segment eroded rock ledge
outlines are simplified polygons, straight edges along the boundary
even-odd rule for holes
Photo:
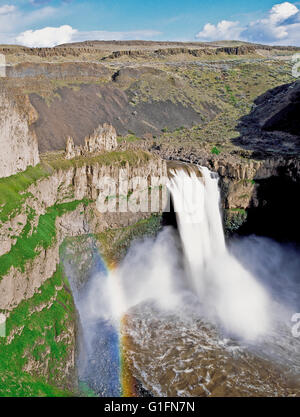
[[[24,170],[29,166],[36,166],[39,161],[38,143],[36,135],[31,128],[32,123],[37,119],[37,113],[31,105],[27,96],[24,96],[21,100],[23,103],[23,109],[20,109],[16,101],[6,92],[2,90],[0,86],[0,137],[0,178],[10,176]]]
[[[244,234],[259,234],[281,240],[299,241],[300,230],[297,219],[300,208],[297,196],[300,192],[300,158],[291,156],[281,157],[269,156],[261,159],[247,158],[239,155],[223,154],[216,155],[206,151],[195,151],[161,146],[157,146],[152,151],[167,160],[176,160],[205,166],[219,174],[220,181],[225,230],[229,234],[236,232]]]
[[[75,146],[73,138],[69,136],[66,142],[66,148],[65,159],[72,159],[79,156],[87,156],[90,154],[95,154],[101,152],[108,151],[106,152],[112,151],[118,147],[117,138],[117,133],[114,127],[110,124],[104,123],[103,126],[99,125],[90,136],[86,137],[84,146]]]
[[[51,230],[55,227],[55,237],[50,246],[43,247],[43,242],[35,248],[36,256],[21,265],[12,265],[5,274],[0,277],[0,310],[8,312],[17,307],[22,300],[30,298],[46,280],[52,276],[59,262],[59,248],[65,237],[101,232],[108,228],[113,228],[127,226],[136,222],[140,219],[148,217],[150,213],[98,213],[95,202],[99,196],[101,187],[99,187],[104,177],[110,177],[119,180],[120,166],[107,166],[99,164],[89,165],[57,170],[50,176],[39,181],[27,189],[28,197],[25,201],[22,208],[22,224],[13,218],[1,224],[1,254],[0,261],[9,256],[12,251],[18,243],[18,240],[24,238],[24,232],[26,225],[31,227],[25,238],[36,235],[37,229],[41,227],[41,219],[48,218],[51,210],[55,210],[55,223]],[[166,165],[163,160],[149,156],[149,161],[142,161],[134,167],[127,162],[121,167],[123,173],[128,179],[138,177],[146,179],[150,176],[166,177]],[[56,215],[60,207],[63,207],[62,215]],[[9,229],[10,235],[6,236]],[[8,262],[6,258],[4,264]]]

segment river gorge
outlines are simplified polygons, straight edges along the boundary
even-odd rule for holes
[[[183,164],[170,164],[168,185],[177,217],[177,229],[166,224],[156,237],[142,239],[133,243],[124,259],[116,266],[108,266],[99,252],[94,249],[92,266],[89,270],[89,280],[81,283],[75,279],[79,261],[73,259],[83,254],[78,246],[75,252],[71,241],[65,248],[64,264],[73,292],[80,319],[79,345],[80,349],[78,360],[79,378],[100,396],[139,395],[158,396],[299,396],[299,340],[294,336],[292,318],[299,309],[299,284],[296,277],[299,264],[297,247],[277,243],[268,238],[254,236],[234,238],[225,243],[220,205],[219,177],[207,169]]]
[[[300,281],[299,212],[300,174],[298,113],[300,85],[292,74],[292,55],[298,48],[234,43],[215,44],[129,41],[92,41],[49,48],[30,48],[6,45],[0,47],[5,59],[5,71],[0,81],[0,397],[300,397]]]

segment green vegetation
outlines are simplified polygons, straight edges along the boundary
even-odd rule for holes
[[[88,200],[83,200],[79,201],[74,201],[69,203],[57,204],[48,209],[45,215],[40,216],[37,228],[32,234],[29,233],[31,229],[31,222],[34,216],[34,212],[31,210],[28,216],[28,221],[21,234],[18,238],[16,243],[7,254],[2,255],[0,258],[0,278],[7,273],[12,266],[20,269],[24,272],[24,267],[27,261],[36,257],[39,252],[38,252],[41,248],[46,249],[50,247],[56,237],[56,229],[55,224],[56,218],[62,216],[64,213],[75,210],[79,204],[88,204]]]
[[[202,116],[202,123],[189,128],[165,131],[160,137],[156,139],[158,145],[164,143],[195,150],[204,149],[210,152],[212,147],[218,143],[217,148],[221,146],[222,152],[242,152],[240,148],[233,144],[233,140],[239,136],[238,121],[250,112],[255,99],[270,89],[282,84],[294,81],[291,72],[291,63],[287,61],[246,59],[238,56],[236,60],[231,56],[226,65],[218,64],[218,60],[214,56],[214,62],[209,63],[206,56],[206,63],[202,65],[196,65],[191,62],[187,65],[165,66],[161,65],[162,75],[158,76],[146,74],[141,80],[132,83],[129,89],[135,92],[137,101],[150,102],[154,100],[168,100],[191,107]],[[164,73],[174,74],[175,86],[164,78]],[[246,158],[248,154],[243,151]]]
[[[243,179],[238,182],[245,185],[250,184],[255,185],[256,183],[257,182],[253,179]]]
[[[74,348],[70,330],[74,326],[75,316],[75,309],[70,291],[61,267],[59,265],[53,277],[45,282],[40,289],[31,299],[23,301],[18,307],[11,312],[6,324],[7,338],[0,338],[0,396],[12,396],[16,397],[27,396],[71,396],[72,380],[70,376],[65,375],[66,364],[71,358],[71,352]],[[33,365],[30,374],[25,370],[29,362]]]
[[[222,152],[215,146],[214,146],[211,151],[212,154],[218,155]]]
[[[148,152],[140,151],[116,151],[103,153],[99,155],[86,157],[79,157],[72,160],[66,160],[61,152],[47,154],[42,156],[42,163],[34,167],[30,167],[25,171],[9,177],[0,179],[0,222],[5,222],[14,217],[22,211],[23,205],[27,198],[33,195],[26,191],[31,185],[42,179],[47,177],[52,174],[54,170],[64,169],[65,170],[74,167],[81,167],[85,165],[99,164],[106,165],[114,165],[125,166],[127,162],[132,166],[136,166],[149,160],[151,156]]]
[[[31,195],[25,192],[29,187],[31,185],[38,181],[39,179],[47,177],[50,173],[45,167],[39,164],[35,167],[30,167],[25,171],[9,177],[0,179],[0,221],[3,222],[7,221],[9,218],[17,214],[21,211],[22,205],[26,199]]]
[[[232,208],[234,209],[229,209],[224,211],[224,220],[225,232],[227,236],[229,236],[233,233],[237,231],[247,220],[248,215],[246,210],[241,208]]]
[[[237,106],[238,102],[235,96],[234,95],[232,90],[230,86],[229,85],[225,85],[225,89],[229,97],[231,104],[235,106],[236,104]]]
[[[106,152],[98,155],[85,157],[77,157],[73,159],[69,160],[63,158],[61,153],[55,153],[47,154],[42,157],[42,161],[45,165],[50,167],[55,170],[60,170],[58,169],[66,170],[73,167],[81,167],[87,165],[92,165],[97,164],[109,166],[110,165],[121,166],[125,166],[127,162],[132,166],[137,166],[142,163],[150,160],[153,156],[149,153],[141,150],[135,151],[120,151]]]
[[[243,215],[246,215],[246,211],[245,209],[237,208],[231,208],[233,209],[228,209],[232,212],[237,212]]]
[[[117,141],[120,143],[124,141],[128,143],[131,143],[136,142],[142,139],[140,139],[140,138],[133,134],[130,134],[124,137],[119,137],[118,136]]]
[[[145,236],[155,236],[161,227],[161,216],[157,215],[152,215],[151,217],[139,221],[133,225],[126,227],[115,229],[110,229],[95,236],[100,244],[100,250],[107,263],[117,264],[125,256],[126,252],[133,240]]]

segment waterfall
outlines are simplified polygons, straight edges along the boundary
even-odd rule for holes
[[[193,171],[180,170],[173,171],[169,186],[175,208],[185,260],[185,267],[187,276],[193,291],[195,291],[206,311],[217,316],[229,332],[250,339],[254,338],[266,331],[268,326],[268,297],[262,286],[256,280],[229,252],[226,247],[220,209],[220,194],[218,184],[218,176],[206,168],[200,167],[201,177]]]
[[[244,392],[257,394],[266,380],[267,393],[278,395],[278,387],[282,382],[274,381],[270,387],[269,374],[273,362],[287,368],[291,375],[299,375],[299,339],[293,337],[289,321],[293,313],[300,310],[298,273],[300,262],[297,250],[293,251],[267,239],[253,236],[230,241],[228,249],[224,236],[220,206],[220,194],[217,175],[207,169],[185,166],[172,170],[168,186],[176,213],[179,233],[172,227],[165,226],[157,236],[137,239],[133,242],[125,257],[116,268],[108,269],[96,250],[89,278],[83,285],[76,268],[82,261],[72,264],[73,246],[64,259],[65,270],[70,281],[81,324],[81,347],[78,363],[80,379],[101,396],[117,396],[134,388],[130,371],[144,387],[154,394],[166,396],[170,392],[179,396],[190,395],[195,388],[199,393],[199,380],[206,394],[220,385],[232,386],[233,395],[236,387]],[[193,387],[186,380],[191,371],[195,375]],[[86,261],[86,246],[82,247],[82,256]],[[219,376],[228,378],[220,384]],[[264,359],[264,364],[256,361],[260,358]],[[286,372],[280,376],[286,379]]]
[[[219,196],[218,181],[217,177],[210,173],[207,168],[201,168],[200,171],[203,177],[198,177],[194,171],[188,173],[184,170],[178,170],[170,181],[169,188],[172,196],[178,224],[186,261],[186,265],[192,277],[195,288],[199,290],[201,284],[201,280],[197,279],[198,271],[204,270],[212,258],[225,251],[225,241],[223,232],[221,216],[219,208]]]

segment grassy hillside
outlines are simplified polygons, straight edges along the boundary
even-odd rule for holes
[[[64,368],[70,357],[70,348],[74,349],[74,340],[70,334],[75,322],[75,308],[68,284],[64,276],[62,269],[59,265],[56,273],[40,289],[30,300],[24,301],[11,313],[6,323],[6,338],[0,338],[0,397],[6,397],[11,396],[15,397],[48,396],[73,396],[72,387],[76,387],[70,376],[66,377]]]
[[[6,51],[7,57],[14,55],[20,63],[8,72],[9,77],[1,80],[7,87],[29,95],[31,102],[37,111],[38,119],[33,125],[38,137],[41,152],[64,149],[66,136],[71,135],[78,145],[101,123],[110,122],[115,126],[120,136],[133,135],[162,143],[186,144],[192,142],[195,147],[218,145],[230,151],[239,148],[231,142],[239,134],[237,127],[240,118],[249,113],[256,98],[271,88],[293,81],[291,55],[297,52],[297,48],[281,48],[232,42],[222,42],[210,44],[193,43],[109,42],[89,42],[81,44],[67,45],[49,50],[21,50],[17,53],[18,47]]]
[[[58,264],[56,273],[41,286],[33,297],[20,303],[9,315],[6,324],[6,337],[0,337],[0,396],[53,396],[94,395],[83,386],[78,389],[73,361],[75,338],[76,313],[70,288],[62,267]],[[39,255],[42,249],[50,249],[57,240],[56,220],[66,213],[74,211],[79,205],[86,206],[91,202],[86,199],[78,201],[68,197],[68,202],[57,201],[54,205],[46,208],[44,214],[38,216],[35,206],[36,197],[28,191],[30,186],[52,175],[57,171],[96,164],[119,167],[128,164],[135,167],[148,162],[152,155],[143,151],[116,151],[86,158],[80,157],[66,161],[61,153],[53,153],[44,155],[39,166],[28,168],[25,172],[0,180],[0,210],[1,228],[5,229],[18,213],[26,214],[25,224],[20,224],[18,235],[14,237],[12,227],[2,236],[14,239],[11,249],[0,257],[0,281],[14,267],[15,273],[24,272],[26,267],[29,272],[24,279],[30,280],[30,262]],[[118,229],[111,240],[111,232],[103,233],[99,239],[103,244],[103,249],[109,257],[114,250],[121,256],[132,239],[143,234],[152,234],[159,226],[159,218],[153,217],[134,226]],[[110,251],[103,241],[110,242]],[[9,313],[1,309],[0,313]]]

